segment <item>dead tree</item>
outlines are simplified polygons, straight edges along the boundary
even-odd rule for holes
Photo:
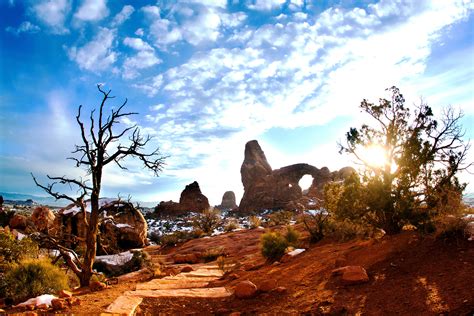
[[[81,118],[82,105],[79,106],[76,120],[80,128],[82,145],[75,145],[74,156],[67,158],[74,161],[77,167],[86,169],[87,182],[83,179],[73,179],[65,176],[57,177],[47,176],[52,182],[46,185],[40,184],[32,174],[35,184],[57,199],[69,200],[81,209],[86,228],[86,250],[83,258],[79,258],[72,252],[60,246],[61,254],[74,273],[78,276],[81,286],[88,286],[92,273],[92,267],[95,259],[97,247],[97,239],[99,224],[99,201],[103,176],[103,170],[105,166],[114,163],[123,170],[127,169],[123,164],[123,160],[127,157],[134,157],[139,159],[143,164],[145,168],[151,170],[157,177],[162,168],[166,157],[157,149],[149,153],[145,153],[145,147],[151,140],[150,136],[143,137],[138,126],[134,125],[124,128],[119,132],[114,132],[114,127],[119,124],[121,119],[138,114],[134,112],[123,112],[123,108],[127,103],[127,99],[116,109],[112,109],[108,116],[103,112],[107,100],[113,98],[110,94],[110,90],[105,92],[99,84],[98,89],[103,96],[97,114],[95,109],[90,112],[90,126],[86,127]],[[60,184],[78,188],[79,196],[75,197],[59,192],[55,187]],[[85,197],[90,197],[91,212],[90,217],[86,215]],[[128,135],[128,143],[124,142]]]

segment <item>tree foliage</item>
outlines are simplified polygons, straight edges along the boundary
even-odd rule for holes
[[[35,183],[49,194],[57,199],[69,200],[81,209],[86,230],[86,250],[82,260],[71,250],[63,246],[60,241],[56,240],[50,236],[47,236],[46,242],[59,251],[74,273],[79,277],[81,285],[88,285],[92,274],[92,267],[95,258],[97,246],[97,237],[99,222],[99,201],[102,185],[104,167],[114,164],[123,170],[127,169],[123,163],[126,158],[132,157],[140,160],[145,168],[151,170],[157,177],[162,168],[165,157],[156,149],[147,153],[146,148],[151,140],[150,136],[143,137],[137,125],[128,126],[118,131],[114,128],[125,119],[138,113],[124,111],[127,100],[117,107],[111,109],[109,115],[105,113],[105,106],[108,100],[115,97],[110,96],[111,91],[104,91],[99,84],[97,88],[102,95],[102,99],[97,114],[95,109],[90,112],[88,127],[84,122],[82,116],[82,105],[79,106],[76,121],[80,128],[82,144],[76,145],[70,160],[74,161],[76,166],[85,170],[87,181],[82,178],[76,179],[63,176],[47,177],[53,182],[46,185],[40,184],[33,175],[33,179]],[[78,188],[79,196],[77,197],[65,194],[56,189],[56,185],[64,185]],[[91,209],[90,215],[86,213],[85,197],[90,197]]]
[[[443,205],[448,201],[458,203],[465,185],[459,182],[455,174],[466,169],[472,165],[466,162],[469,145],[463,138],[464,134],[460,121],[463,115],[450,107],[444,110],[441,119],[436,120],[430,107],[423,102],[412,111],[405,105],[405,99],[397,87],[387,89],[391,94],[391,100],[380,98],[378,104],[372,103],[364,99],[359,107],[372,118],[373,125],[364,124],[359,128],[351,128],[346,134],[346,142],[339,144],[341,152],[353,155],[362,168],[361,179],[353,178],[348,180],[339,195],[337,209],[354,210],[388,232],[397,233],[404,224],[410,223],[418,226],[430,220],[434,215],[447,210]],[[371,145],[382,149],[385,157],[383,165],[371,164],[363,154]]]

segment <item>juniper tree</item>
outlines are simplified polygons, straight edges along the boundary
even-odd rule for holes
[[[464,140],[464,131],[461,125],[462,112],[456,111],[451,107],[445,109],[440,120],[435,119],[431,107],[422,101],[412,112],[405,104],[405,99],[397,87],[387,89],[391,94],[391,100],[381,98],[377,104],[362,100],[360,108],[371,117],[373,125],[364,124],[359,128],[351,128],[346,134],[346,144],[339,144],[341,152],[352,154],[363,168],[362,180],[365,190],[365,203],[364,212],[389,233],[397,233],[405,222],[420,225],[442,210],[448,198],[460,201],[465,185],[460,183],[456,176],[459,171],[469,168],[472,164],[466,161],[470,144]],[[362,153],[370,146],[377,146],[382,148],[385,159],[383,165],[372,165]]]

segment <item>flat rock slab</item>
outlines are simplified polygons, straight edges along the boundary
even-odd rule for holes
[[[204,298],[222,298],[231,296],[232,292],[228,291],[225,287],[217,287],[213,288],[206,288],[180,289],[158,290],[144,290],[128,291],[123,294],[126,296],[132,296],[144,298],[175,297],[181,297]]]
[[[107,313],[117,314],[124,315],[134,315],[135,311],[139,304],[141,304],[143,297],[138,296],[134,296],[122,295],[117,298],[114,302],[107,307],[106,312]]]
[[[164,280],[168,282],[162,282],[162,280],[157,280],[158,282],[154,280],[146,283],[138,284],[137,283],[136,290],[150,290],[173,289],[197,288],[203,288],[208,286],[209,282],[198,280],[192,280],[180,279],[178,280]]]
[[[217,277],[211,276],[188,276],[184,276],[185,273],[183,273],[173,276],[168,276],[161,279],[159,280],[165,280],[169,281],[182,280],[195,281],[208,282],[213,281],[218,279]]]
[[[215,277],[217,278],[222,277],[223,273],[222,271],[218,270],[198,269],[197,270],[189,272],[184,273],[184,272],[180,274],[183,275],[187,277]]]

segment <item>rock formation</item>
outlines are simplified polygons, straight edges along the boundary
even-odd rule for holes
[[[100,199],[100,219],[98,245],[98,254],[106,253],[111,254],[118,253],[124,250],[144,247],[147,243],[147,224],[141,212],[130,203],[118,200],[108,199]],[[84,215],[76,206],[72,204],[58,212],[56,223],[61,229],[59,233],[66,241],[72,236],[77,237],[69,239],[71,246],[77,245],[77,241],[84,240],[86,235],[86,227],[83,219]],[[86,201],[86,216],[90,216],[90,201]]]
[[[205,210],[210,207],[209,202],[206,196],[202,194],[199,186],[198,182],[194,181],[194,182],[188,185],[184,189],[181,194],[179,203],[182,209],[197,212]]]
[[[194,181],[194,182],[190,184],[185,187],[181,194],[179,203],[171,201],[163,201],[155,207],[155,213],[159,215],[177,215],[182,214],[193,211],[194,212],[200,212],[209,208],[210,208],[209,202],[207,198],[201,191],[198,182]]]
[[[221,204],[217,206],[218,209],[223,210],[232,210],[237,208],[235,193],[232,191],[226,191],[223,196]]]
[[[324,167],[320,169],[308,164],[301,163],[288,166],[278,169],[272,170],[268,162],[262,149],[256,140],[252,140],[246,144],[244,160],[241,169],[241,177],[244,188],[244,194],[240,203],[239,211],[244,212],[250,212],[255,210],[274,209],[293,209],[303,207],[307,207],[310,200],[322,196],[322,191],[325,184],[331,181],[343,179],[349,175],[354,169],[347,167],[335,172],[330,172],[328,168]],[[309,173],[313,178],[313,182],[306,195],[304,195],[298,183],[301,178]]]
[[[39,232],[48,233],[49,229],[53,227],[54,225],[55,219],[55,215],[49,208],[39,206],[41,207],[36,207],[32,214],[31,215],[31,219],[34,223],[35,227]]]

